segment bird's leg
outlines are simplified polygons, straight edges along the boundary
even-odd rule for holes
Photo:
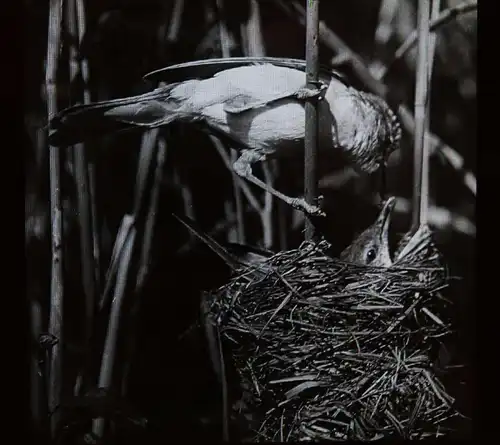
[[[311,88],[307,86],[307,85],[297,90],[294,95],[297,99],[302,100],[308,100],[315,99],[319,100],[323,98],[327,90],[327,86],[321,82],[315,82],[316,88]]]
[[[304,199],[298,198],[293,198],[285,195],[259,179],[253,175],[252,168],[253,163],[266,160],[265,154],[258,153],[252,150],[244,150],[241,155],[233,165],[233,169],[240,177],[244,178],[262,189],[280,199],[291,206],[309,215],[318,216],[325,216],[324,212],[318,207],[307,203]]]

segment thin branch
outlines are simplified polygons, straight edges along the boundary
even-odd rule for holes
[[[51,291],[49,325],[49,333],[58,338],[58,342],[51,350],[48,396],[49,411],[53,410],[59,405],[62,391],[62,350],[63,338],[63,269],[62,236],[61,182],[60,163],[60,151],[58,147],[50,146],[49,151],[50,175],[50,205],[51,209],[52,249]],[[63,14],[63,0],[51,0],[49,8],[48,39],[45,80],[47,97],[47,110],[49,118],[57,113],[57,96],[56,79],[61,43],[61,30]],[[56,412],[51,418],[51,432],[55,431],[59,418]]]
[[[445,10],[436,18],[431,21],[430,26],[430,31],[436,31],[442,26],[462,15],[466,13],[477,11],[477,2],[465,2],[453,7]],[[396,61],[402,58],[415,44],[418,38],[418,33],[415,29],[407,38],[403,44],[398,48],[394,54],[393,59],[389,62],[385,68],[379,71],[378,78],[379,80],[383,80]]]
[[[318,141],[318,101],[314,100],[308,100],[305,105],[305,136],[304,141],[305,145],[304,172],[305,199],[310,204],[314,204],[316,198],[318,194],[317,161]],[[308,88],[313,89],[318,89],[319,71],[319,0],[308,0],[306,14],[306,79]],[[305,240],[312,240],[315,233],[315,228],[311,221],[307,218],[305,230]]]

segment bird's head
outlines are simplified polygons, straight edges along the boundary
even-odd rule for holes
[[[388,267],[392,265],[392,261],[389,248],[389,228],[391,213],[395,204],[395,197],[390,197],[384,204],[380,213],[375,222],[358,236],[340,255],[341,260],[352,263],[380,267]]]
[[[381,97],[365,92],[356,91],[349,89],[347,94],[343,94],[332,98],[331,110],[336,119],[338,144],[345,149],[346,155],[351,159],[353,167],[360,173],[374,174],[381,166],[385,166],[391,153],[399,147],[402,135],[401,125],[396,114]]]
[[[402,129],[398,118],[396,114],[381,97],[365,93],[366,105],[373,114],[373,118],[369,124],[371,124],[371,131],[369,131],[365,141],[368,147],[364,152],[368,154],[365,161],[362,165],[362,170],[370,174],[376,172],[379,168],[387,165],[388,159],[392,152],[399,148],[402,135]]]

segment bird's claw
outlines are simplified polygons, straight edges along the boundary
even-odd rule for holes
[[[320,195],[316,197],[315,200],[316,205],[321,209],[323,208],[324,196],[322,195]]]
[[[307,215],[314,216],[322,217],[326,216],[326,215],[320,206],[314,205],[307,203],[304,199],[296,198],[291,201],[292,207],[307,214]],[[320,197],[316,199],[323,199]]]
[[[323,98],[327,88],[327,86],[323,84],[322,84],[317,88],[310,88],[306,86],[299,89],[296,93],[296,97],[300,100],[306,100],[317,99],[319,100]]]

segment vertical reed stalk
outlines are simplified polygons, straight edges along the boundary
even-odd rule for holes
[[[423,225],[427,224],[428,192],[429,147],[425,142],[425,133],[427,122],[427,109],[429,78],[429,63],[428,59],[429,51],[429,30],[430,0],[419,0],[418,7],[418,55],[416,75],[416,87],[414,107],[415,111],[414,165],[414,180],[413,213],[411,232],[414,233]]]
[[[76,183],[78,216],[80,231],[80,249],[83,287],[85,298],[85,320],[84,345],[87,350],[90,345],[90,340],[92,333],[94,318],[96,296],[94,254],[94,241],[90,201],[91,201],[90,190],[86,151],[84,145],[80,143],[73,146],[74,154],[73,158],[74,164],[74,178]],[[70,67],[70,86],[76,81],[79,72],[78,49],[76,46],[78,30],[77,21],[76,0],[67,0],[66,14],[67,30],[70,37],[69,59]]]
[[[49,325],[49,332],[59,340],[52,348],[50,356],[50,369],[48,393],[48,402],[49,410],[52,411],[59,405],[62,391],[62,356],[63,334],[63,299],[64,295],[63,276],[62,227],[61,188],[60,151],[58,147],[50,146],[49,151],[50,177],[51,238],[52,252],[51,287]],[[47,103],[47,110],[49,118],[57,113],[57,70],[60,52],[61,40],[61,32],[63,4],[63,0],[51,0],[49,6],[48,38],[45,80]],[[51,430],[53,435],[60,417],[56,411],[51,418]]]
[[[307,101],[305,105],[305,156],[304,160],[305,198],[308,203],[313,204],[317,195],[318,186],[317,169],[318,120],[318,106],[317,101]],[[306,72],[307,86],[312,89],[318,88],[319,68],[319,0],[307,0],[306,21]],[[306,223],[305,240],[313,240],[315,230],[311,221],[307,218]]]

